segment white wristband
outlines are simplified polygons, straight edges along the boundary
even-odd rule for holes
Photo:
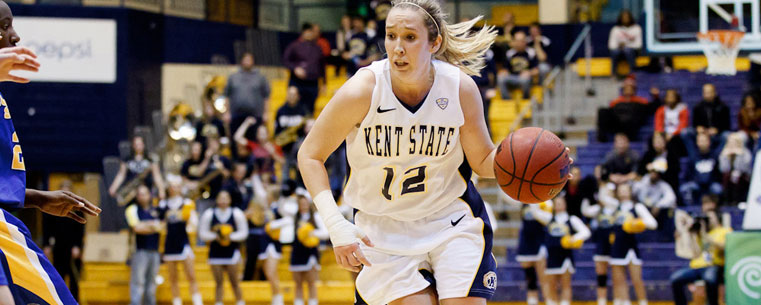
[[[330,190],[325,190],[316,195],[313,200],[322,219],[329,233],[333,246],[344,246],[358,242],[358,239],[365,237],[365,234],[357,227],[344,218],[340,212]]]

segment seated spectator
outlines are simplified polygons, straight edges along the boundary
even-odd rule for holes
[[[529,28],[529,35],[527,38],[527,44],[536,51],[536,54],[538,62],[538,67],[540,79],[540,84],[546,76],[551,71],[551,66],[549,62],[548,54],[551,43],[550,39],[542,35],[540,23],[534,21]]]
[[[282,168],[282,177],[285,179],[291,179],[291,169],[296,169],[297,165],[296,158],[298,151],[293,149],[296,142],[302,137],[304,137],[303,126],[308,114],[307,109],[302,106],[299,102],[299,95],[298,90],[294,87],[289,87],[287,91],[286,103],[277,110],[275,121],[275,144],[281,147],[285,157],[285,163]]]
[[[637,175],[637,167],[639,160],[637,153],[630,149],[628,137],[625,134],[619,133],[615,135],[614,142],[614,150],[608,153],[602,163],[602,169],[607,175],[609,180],[615,184],[629,183],[635,179]]]
[[[539,71],[537,67],[538,62],[535,50],[527,46],[525,33],[521,32],[516,32],[513,38],[512,47],[506,52],[505,69],[499,73],[498,83],[501,93],[503,99],[510,99],[510,90],[516,87],[520,88],[523,94],[523,98],[529,98],[533,77],[538,75]]]
[[[370,64],[374,61],[381,58],[380,53],[376,45],[366,31],[366,22],[362,17],[356,16],[352,18],[353,35],[349,41],[348,50],[343,56],[348,61],[347,72],[348,76],[351,76],[359,70],[359,68],[364,67]]]
[[[726,237],[732,230],[721,225],[720,217],[715,209],[704,211],[705,216],[695,218],[689,230],[693,247],[697,249],[696,255],[690,262],[689,267],[681,269],[671,275],[672,290],[675,305],[688,305],[685,293],[685,287],[689,284],[699,280],[705,281],[706,287],[706,292],[709,305],[719,305],[719,286],[723,283],[725,256],[724,252]],[[703,202],[713,203],[714,207],[717,200],[716,196],[704,196]],[[678,230],[676,234],[680,234]]]
[[[630,11],[626,10],[622,10],[619,15],[617,23],[611,30],[609,35],[608,46],[610,51],[611,59],[612,75],[617,75],[616,70],[618,60],[623,56],[629,65],[630,71],[636,70],[636,58],[638,50],[642,47],[642,30],[633,17]]]
[[[234,137],[235,143],[244,144],[248,146],[254,159],[255,166],[257,170],[257,174],[261,175],[263,182],[269,184],[278,181],[275,171],[275,163],[283,164],[284,161],[282,149],[272,141],[265,125],[259,125],[257,128],[255,141],[247,139],[245,135],[248,129],[256,124],[256,119],[252,117],[248,117],[241,125],[239,129],[235,132]]]
[[[674,227],[671,215],[677,203],[677,198],[673,189],[662,177],[667,170],[667,163],[663,159],[658,159],[647,165],[648,175],[646,175],[640,180],[633,184],[633,191],[638,200],[647,206],[653,216],[658,221],[657,236],[660,242],[668,242],[673,241],[673,233]]]
[[[664,133],[667,142],[670,142],[673,137],[679,135],[683,129],[688,128],[689,118],[689,111],[686,106],[682,103],[680,94],[674,89],[667,89],[664,99],[665,105],[659,107],[655,113],[654,124],[655,131],[659,133]]]
[[[730,114],[729,109],[720,99],[713,84],[708,83],[703,86],[703,100],[694,107],[692,111],[693,119],[693,127],[698,134],[707,134],[712,137],[714,141],[724,132],[730,130]]]
[[[638,173],[640,176],[644,176],[648,174],[648,165],[656,161],[663,161],[666,165],[666,169],[664,173],[661,173],[661,178],[665,181],[675,190],[679,188],[679,175],[681,171],[680,155],[676,152],[678,149],[674,147],[676,142],[667,143],[665,134],[660,132],[655,132],[649,145],[648,149],[643,156],[638,166]],[[681,140],[677,143],[681,146]]]
[[[691,136],[684,134],[681,137],[683,142],[689,159],[687,171],[685,175],[685,180],[680,188],[680,192],[685,203],[697,205],[700,204],[700,199],[704,194],[720,195],[722,191],[721,180],[719,170],[718,157],[715,149],[712,149],[712,141],[710,136],[705,133],[699,133],[694,141]]]
[[[496,96],[495,84],[496,80],[496,66],[494,58],[494,53],[493,49],[489,49],[485,55],[485,66],[481,71],[480,75],[471,76],[478,87],[482,99],[484,110],[484,116],[486,119],[487,128],[490,128],[489,112],[491,99]]]
[[[755,148],[759,138],[759,130],[761,130],[761,105],[759,105],[758,96],[748,93],[743,98],[743,105],[738,114],[738,129],[746,134],[746,142],[750,148]]]
[[[505,12],[503,19],[503,27],[498,29],[498,35],[495,39],[495,54],[497,54],[496,62],[504,62],[504,55],[511,47],[514,39],[514,35],[517,31],[514,20],[514,15],[510,12]]]
[[[576,166],[573,166],[570,171],[574,178],[568,180],[568,182],[565,186],[564,190],[567,207],[566,206],[569,215],[574,215],[582,219],[584,219],[581,211],[582,203],[585,199],[592,203],[596,201],[595,196],[598,190],[598,185],[596,179],[592,176],[583,176],[580,168]]]
[[[336,77],[340,73],[340,69],[343,65],[345,67],[347,63],[346,59],[344,59],[342,55],[349,50],[349,42],[354,33],[352,29],[352,24],[351,17],[347,15],[343,15],[340,22],[339,28],[336,32],[336,49],[331,50],[331,54],[328,59],[328,63],[334,65],[336,68],[335,73]]]
[[[752,162],[753,157],[750,151],[744,144],[744,136],[742,132],[737,132],[728,136],[727,142],[724,147],[719,156],[719,170],[723,178],[723,184],[725,191],[725,199],[728,204],[736,204],[746,200],[753,166]]]
[[[621,95],[610,102],[608,109],[600,109],[598,116],[598,140],[602,142],[607,141],[608,133],[624,133],[631,139],[637,139],[641,127],[645,121],[648,113],[649,105],[648,101],[645,97],[636,96],[636,81],[632,78],[628,78],[622,85]]]

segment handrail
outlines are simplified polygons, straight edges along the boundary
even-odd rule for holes
[[[563,66],[567,66],[570,62],[574,55],[585,41],[591,30],[591,25],[587,23],[576,38],[574,42],[564,57]],[[524,120],[528,113],[528,110],[534,108],[537,102],[535,97],[531,97],[530,104],[526,107],[523,108],[511,125],[509,130],[514,131],[518,126],[522,120]],[[551,84],[555,81],[556,77],[561,73],[561,66],[555,66],[550,72],[541,84],[543,91],[548,89]],[[587,71],[586,75],[589,75],[589,71]]]

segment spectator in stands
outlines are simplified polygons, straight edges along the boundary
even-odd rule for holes
[[[512,47],[512,43],[514,39],[513,35],[517,32],[517,28],[515,27],[514,16],[511,12],[506,12],[503,17],[503,26],[500,31],[499,35],[495,38],[495,44],[502,52],[497,53],[502,53]]]
[[[248,129],[255,125],[256,119],[252,117],[246,119],[235,133],[234,137],[235,143],[244,144],[248,146],[254,159],[254,163],[257,169],[257,174],[261,175],[264,182],[267,183],[278,181],[275,172],[275,163],[283,164],[284,161],[282,149],[272,141],[265,126],[259,125],[256,132],[256,140],[250,140],[244,137]]]
[[[676,152],[678,149],[676,144],[681,145],[681,140],[667,143],[665,133],[659,132],[655,132],[650,142],[647,150],[640,161],[638,167],[638,176],[646,176],[648,173],[648,165],[656,161],[661,162],[665,162],[666,166],[665,172],[661,173],[660,178],[669,184],[673,190],[678,190],[679,186],[679,177],[681,170],[680,155]],[[680,139],[679,136],[673,139]]]
[[[225,191],[220,191],[216,198],[216,207],[210,208],[203,213],[199,222],[199,238],[209,244],[208,263],[211,267],[215,283],[215,304],[222,304],[224,289],[224,277],[227,276],[235,297],[236,305],[245,305],[240,284],[238,267],[241,257],[239,250],[240,242],[245,240],[248,235],[248,223],[243,212],[239,208],[231,206],[230,194]]]
[[[743,96],[742,107],[738,115],[738,129],[746,134],[746,142],[748,147],[755,148],[758,142],[759,136],[759,132],[761,129],[761,106],[759,102],[757,94],[747,93]]]
[[[133,136],[132,141],[132,148],[130,158],[121,161],[120,168],[109,189],[109,194],[113,197],[117,197],[119,191],[124,182],[128,184],[145,184],[150,188],[155,186],[158,194],[160,198],[164,198],[165,194],[165,189],[161,172],[159,166],[157,158],[146,154],[144,140],[142,136]],[[120,197],[116,199],[122,200]],[[120,204],[126,204],[126,202]]]
[[[595,201],[595,194],[597,193],[598,185],[596,179],[592,176],[583,177],[580,167],[573,166],[570,171],[573,176],[568,182],[564,188],[566,202],[568,214],[576,216],[583,220],[583,216],[581,210],[582,203],[585,199],[592,202]]]
[[[222,189],[226,191],[230,194],[232,206],[244,210],[244,209],[253,196],[253,190],[251,182],[247,176],[247,165],[243,163],[235,163],[233,166],[230,177],[223,183]]]
[[[538,62],[535,50],[527,46],[526,40],[526,36],[524,32],[516,32],[513,38],[512,48],[506,52],[505,69],[499,73],[498,79],[498,83],[501,93],[503,99],[511,99],[510,89],[517,87],[520,88],[523,94],[523,98],[529,98],[533,77],[538,75],[539,71],[537,67]]]
[[[639,160],[639,156],[631,149],[628,137],[625,134],[619,133],[615,135],[614,142],[614,150],[608,153],[602,163],[602,169],[607,175],[609,180],[616,184],[628,183],[634,180],[637,175],[637,167]]]
[[[690,266],[679,270],[671,275],[672,291],[675,305],[688,305],[684,289],[688,284],[700,280],[705,281],[708,305],[719,305],[719,286],[723,283],[725,256],[724,252],[726,237],[732,230],[722,226],[717,211],[713,209],[704,212],[706,216],[695,218],[688,233],[692,236],[692,247],[696,249],[695,256],[690,262]],[[715,204],[718,199],[715,195],[705,195],[702,201]]]
[[[253,53],[247,52],[242,55],[240,64],[241,69],[237,72],[229,76],[225,89],[224,94],[229,100],[231,119],[230,130],[236,130],[245,119],[250,116],[257,118],[257,122],[265,122],[267,113],[269,113],[269,107],[270,85],[264,75],[254,68],[254,57]],[[250,139],[255,135],[247,135]]]
[[[703,195],[708,194],[718,195],[722,193],[721,179],[718,162],[718,155],[711,145],[711,137],[706,133],[699,133],[694,141],[689,135],[683,134],[682,139],[689,159],[686,177],[680,188],[685,203],[698,205]]]
[[[71,219],[53,216],[48,214],[43,214],[43,251],[64,280],[68,278],[67,285],[74,299],[78,301],[79,285],[79,275],[81,271],[82,261],[81,257],[84,233],[85,229],[84,225]],[[71,180],[66,179],[61,182],[60,190],[69,192],[73,192]]]
[[[203,114],[201,118],[196,124],[196,134],[195,141],[206,143],[208,137],[223,138],[227,136],[227,133],[224,122],[220,119],[218,113],[213,104],[212,100],[202,102]]]
[[[601,109],[598,115],[598,139],[602,142],[607,141],[608,133],[624,133],[631,139],[637,139],[639,136],[639,130],[646,120],[650,105],[647,99],[636,95],[636,80],[632,77],[626,79],[622,86],[621,95],[610,102],[608,109]]]
[[[349,42],[349,49],[344,58],[349,61],[347,72],[348,76],[351,76],[359,70],[359,68],[369,65],[375,60],[380,59],[380,55],[377,46],[369,36],[366,31],[366,22],[362,17],[354,16],[352,22],[353,34]]]
[[[678,136],[684,129],[688,127],[689,119],[689,111],[686,106],[682,103],[680,94],[674,89],[668,89],[665,94],[664,100],[665,104],[657,109],[654,120],[654,128],[656,132],[663,133],[666,139],[666,142],[670,142],[674,136]]]
[[[220,155],[219,151],[220,147],[219,141],[215,138],[208,138],[207,150],[202,154],[201,152],[202,148],[200,143],[194,142],[191,147],[191,155],[189,159],[184,162],[181,168],[181,174],[183,178],[185,186],[189,189],[189,197],[194,200],[198,199],[198,211],[203,211],[210,207],[213,199],[221,189],[225,178],[229,176],[230,162],[226,157]]]
[[[527,45],[535,50],[538,62],[538,66],[540,81],[544,79],[551,69],[548,56],[549,49],[551,44],[551,40],[545,36],[542,35],[540,23],[534,21],[529,28],[529,35],[527,38]]]
[[[638,201],[644,204],[649,210],[652,215],[658,221],[658,237],[660,241],[672,241],[673,231],[673,221],[671,215],[677,203],[677,198],[673,189],[662,177],[667,172],[667,162],[662,159],[657,159],[647,165],[648,174],[643,177],[633,185],[633,192]]]
[[[746,200],[753,167],[752,161],[753,157],[749,149],[745,146],[744,141],[745,137],[741,131],[728,136],[727,142],[724,147],[719,156],[719,170],[723,178],[723,184],[725,197],[725,201],[730,204],[736,204]]]
[[[612,75],[616,75],[616,69],[618,60],[623,56],[629,65],[630,71],[634,71],[637,67],[636,62],[637,51],[642,48],[642,30],[633,17],[630,11],[626,10],[622,10],[619,15],[616,25],[611,30],[609,36],[608,45],[611,56]]]
[[[694,107],[692,111],[693,119],[693,127],[698,134],[708,134],[714,141],[719,140],[718,136],[721,136],[723,132],[730,130],[730,114],[729,109],[720,99],[713,84],[708,83],[703,86],[703,100]]]
[[[492,98],[496,97],[495,83],[497,78],[496,73],[496,66],[494,58],[494,53],[492,48],[485,53],[485,66],[481,71],[480,75],[471,76],[478,87],[480,92],[484,108],[484,116],[486,119],[487,128],[490,128],[489,112]]]
[[[299,102],[299,91],[294,87],[289,87],[287,91],[286,102],[277,112],[275,122],[275,144],[281,147],[285,157],[285,162],[282,168],[282,179],[291,179],[291,170],[296,169],[297,165],[296,155],[298,151],[293,149],[295,143],[302,137],[304,137],[303,126],[308,114],[307,110]]]
[[[347,60],[342,56],[349,51],[349,42],[352,37],[354,33],[352,29],[352,21],[350,16],[344,15],[341,19],[340,23],[339,28],[336,32],[336,48],[331,51],[331,55],[328,59],[328,62],[336,67],[336,77],[339,73],[340,67],[345,67],[347,64]]]
[[[295,86],[298,90],[301,97],[300,101],[310,113],[314,113],[314,104],[320,90],[320,83],[324,84],[325,79],[324,60],[320,46],[315,42],[316,38],[315,27],[309,23],[303,23],[301,31],[301,35],[298,40],[291,43],[286,49],[283,56],[283,64],[290,70],[291,74],[289,81],[289,86]]]
[[[156,305],[156,283],[155,279],[158,273],[160,264],[160,254],[158,250],[159,244],[159,233],[162,229],[162,225],[158,218],[158,213],[152,202],[152,198],[150,190],[147,186],[141,185],[137,188],[136,203],[130,206],[125,210],[125,214],[129,227],[135,235],[135,243],[136,249],[131,258],[130,293],[130,305]]]
[[[331,52],[331,47],[330,43],[327,38],[323,37],[322,34],[320,25],[318,23],[314,23],[313,25],[313,29],[315,37],[315,41],[322,51],[323,59],[327,59],[328,55],[329,57]]]

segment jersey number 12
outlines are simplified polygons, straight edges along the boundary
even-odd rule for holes
[[[404,171],[404,178],[402,182],[400,195],[403,195],[411,193],[425,192],[426,169],[426,165],[410,168]],[[388,200],[392,200],[393,197],[390,188],[395,176],[394,168],[388,167],[383,167],[386,175],[384,184],[381,194]]]

